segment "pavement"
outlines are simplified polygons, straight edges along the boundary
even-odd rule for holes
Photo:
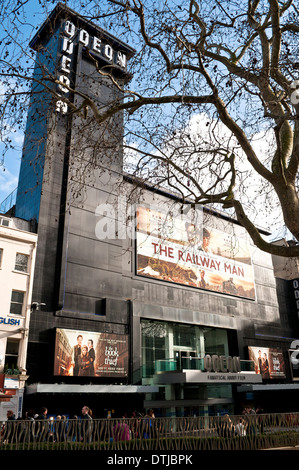
[[[288,451],[293,450],[299,450],[299,446],[297,444],[297,446],[281,447],[276,448],[262,449],[267,451],[269,450],[272,451],[279,450],[277,451],[286,450]]]

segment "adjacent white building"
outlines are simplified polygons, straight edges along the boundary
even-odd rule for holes
[[[0,421],[6,418],[7,409],[12,409],[17,417],[21,415],[24,387],[27,379],[26,366],[26,360],[30,315],[32,308],[32,288],[37,241],[37,234],[30,232],[30,224],[22,219],[6,217],[0,214]]]

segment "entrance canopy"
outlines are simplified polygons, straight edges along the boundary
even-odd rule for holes
[[[109,394],[116,393],[122,393],[120,394],[129,393],[133,394],[136,393],[154,393],[159,391],[158,386],[127,385],[100,385],[88,384],[84,385],[70,384],[47,384],[37,383],[26,386],[26,394],[47,393],[73,393],[71,394],[80,393],[105,393]]]
[[[197,370],[184,369],[180,371],[168,372],[161,373],[155,375],[155,383],[158,384],[190,383],[201,383],[212,384],[219,383],[223,384],[238,383],[248,384],[255,383],[261,383],[262,379],[261,375],[254,372],[221,373],[215,372],[204,372]]]

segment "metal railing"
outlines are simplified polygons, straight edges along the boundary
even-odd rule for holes
[[[0,213],[2,214],[6,214],[13,206],[16,202],[17,192],[17,188],[15,188],[0,204]]]
[[[0,450],[138,450],[250,450],[267,449],[277,447],[299,445],[299,413],[289,413],[287,414],[270,414],[212,417],[187,417],[155,418],[145,417],[125,419],[100,419],[86,420],[76,419],[31,421],[19,420],[1,422]]]

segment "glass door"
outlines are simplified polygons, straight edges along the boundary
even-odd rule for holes
[[[196,351],[190,350],[175,350],[174,353],[175,358],[178,370],[187,369],[192,369],[196,368],[195,360],[196,356],[197,358]]]

